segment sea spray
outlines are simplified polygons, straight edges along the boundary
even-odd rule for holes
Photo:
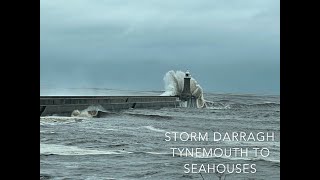
[[[92,113],[94,112],[97,113],[99,111],[107,111],[100,105],[96,105],[94,106],[90,106],[87,108],[81,111],[77,110],[75,110],[71,113],[71,117],[92,117],[96,115]]]
[[[171,70],[166,73],[163,79],[164,80],[165,88],[165,92],[160,95],[163,96],[180,96],[181,92],[182,93],[184,85],[184,81],[185,73],[181,71],[175,71]],[[197,107],[199,108],[206,107],[206,102],[203,95],[203,90],[196,80],[192,77],[191,76],[190,85],[190,89],[192,94],[196,99]]]

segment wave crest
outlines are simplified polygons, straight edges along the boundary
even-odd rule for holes
[[[175,71],[171,70],[166,73],[163,79],[164,80],[165,88],[165,92],[160,95],[162,96],[180,96],[183,90],[184,85],[184,81],[185,73],[182,71]],[[206,106],[205,100],[203,94],[203,89],[193,77],[191,77],[190,84],[190,89],[192,94],[196,99],[196,103],[198,108],[201,108]]]

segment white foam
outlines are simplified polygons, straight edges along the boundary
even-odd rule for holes
[[[181,71],[175,71],[171,70],[166,73],[163,79],[165,84],[165,92],[160,95],[163,96],[176,96],[181,94],[183,90],[184,85],[184,81],[185,73]],[[198,107],[199,108],[205,107],[206,105],[203,94],[203,90],[201,87],[193,77],[191,77],[190,84],[190,88],[192,95],[196,97],[197,108]]]
[[[62,122],[71,121],[82,120],[87,119],[89,118],[81,117],[74,117],[58,116],[42,116],[44,117],[40,117],[40,124],[42,124],[46,122]]]
[[[169,155],[173,153],[161,152],[146,152],[147,154],[160,155]]]
[[[78,110],[74,110],[71,114],[72,117],[86,117],[90,118],[94,116],[88,112],[91,111],[96,111],[94,112],[101,111],[107,111],[100,105],[93,105],[91,106],[90,106],[85,109],[80,111]]]
[[[143,127],[152,131],[159,132],[167,132],[165,130],[154,128],[156,127],[150,126],[143,126]]]
[[[40,135],[42,133],[51,134],[55,134],[55,132],[53,131],[40,131]]]
[[[81,148],[74,146],[69,146],[54,144],[48,144],[40,143],[40,154],[47,154],[66,155],[106,155],[123,154],[130,153],[132,152],[124,151],[111,151],[103,150],[87,149]]]
[[[218,107],[210,106],[206,106],[206,108],[214,110],[219,110],[230,109],[231,108],[230,105],[225,105],[227,106]]]

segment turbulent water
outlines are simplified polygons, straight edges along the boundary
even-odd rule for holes
[[[182,93],[184,85],[184,81],[185,73],[181,71],[175,71],[171,70],[166,73],[163,79],[165,84],[165,92],[160,95],[165,96],[178,96]],[[203,95],[203,90],[196,80],[192,77],[191,78],[190,83],[190,87],[191,93],[196,99],[197,107],[200,108],[204,107],[206,106],[206,102]]]
[[[257,173],[238,174],[234,173],[227,175],[225,179],[279,179],[280,175],[280,100],[278,96],[239,95],[206,93],[204,95],[206,101],[211,101],[210,107],[190,109],[186,108],[165,108],[153,110],[149,109],[132,109],[114,113],[102,118],[78,117],[40,117],[40,179],[171,179],[219,179],[217,175],[212,173],[197,173],[193,174],[185,173],[184,164],[188,163],[199,164],[231,164],[241,163],[256,164]],[[237,132],[241,131],[250,132],[275,132],[275,142],[223,142],[216,144],[209,142],[183,142],[184,143],[198,146],[207,145],[226,147],[266,147],[270,149],[270,156],[263,158],[233,158],[207,157],[203,158],[195,157],[173,157],[170,148],[180,146],[182,142],[165,142],[165,132],[215,132]]]

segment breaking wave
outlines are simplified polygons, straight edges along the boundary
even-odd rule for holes
[[[204,99],[204,93],[202,88],[198,82],[192,77],[191,76],[190,84],[190,88],[192,95],[196,98],[196,102],[197,108],[219,109],[228,109],[249,108],[276,108],[280,107],[280,103],[270,102],[266,102],[255,104],[234,103],[227,100],[220,100],[215,102],[209,101]],[[170,70],[165,74],[163,79],[164,81],[165,88],[165,92],[160,95],[162,96],[180,96],[183,90],[184,84],[185,72],[181,71],[176,71]],[[181,102],[183,103],[181,104],[185,103],[187,102]]]
[[[181,71],[175,71],[171,70],[166,73],[163,79],[165,84],[165,92],[160,95],[163,96],[178,96],[182,93],[184,85],[184,81],[185,73]],[[196,80],[192,77],[191,76],[190,85],[190,89],[192,94],[196,99],[196,103],[198,108],[206,107],[206,102],[203,95],[203,90]]]
[[[54,144],[48,144],[40,143],[40,155],[114,155],[131,153],[132,152],[124,151],[113,151],[88,149],[81,148],[74,146],[69,146]]]
[[[85,109],[80,111],[81,110],[74,110],[71,115],[71,117],[91,117],[95,116],[98,111],[102,111],[106,112],[106,111],[101,105],[98,105],[94,106],[89,106],[89,107]]]
[[[142,126],[145,128],[152,131],[159,132],[167,132],[165,130],[156,128],[152,126]]]

